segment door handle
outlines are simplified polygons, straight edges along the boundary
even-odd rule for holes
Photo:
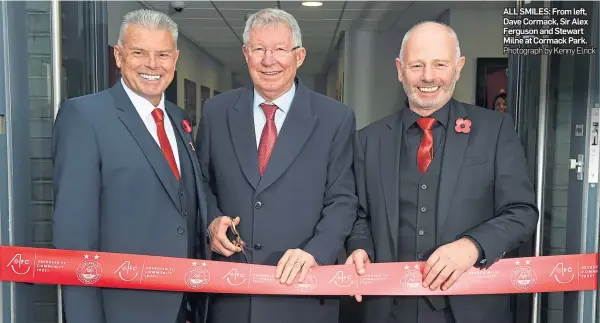
[[[583,180],[583,172],[584,164],[583,160],[584,156],[583,154],[578,154],[576,159],[570,159],[570,169],[576,169],[577,176],[577,180]]]

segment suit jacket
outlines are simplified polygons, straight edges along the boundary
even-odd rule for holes
[[[178,184],[159,146],[148,131],[119,81],[113,88],[94,94],[65,101],[57,114],[52,141],[54,168],[54,182],[55,204],[53,242],[56,248],[188,258],[188,236],[188,231],[200,229],[188,227],[179,196]],[[68,323],[84,322],[89,323],[174,322],[180,309],[183,293],[171,292],[110,289],[63,286],[66,319]],[[183,140],[186,150],[179,149],[180,159],[187,158],[193,163],[194,175],[186,178],[197,185],[199,210],[190,211],[187,216],[197,216],[197,223],[205,232],[206,214],[206,202],[197,158],[191,147],[192,135],[182,130],[182,120],[190,118],[186,112],[169,102],[165,102],[165,108],[173,124],[178,142]],[[205,240],[201,239],[198,256],[204,258],[206,254]],[[140,269],[143,264],[130,264]],[[141,275],[135,270],[128,275]]]
[[[298,79],[296,94],[278,137],[265,173],[261,178],[258,168],[258,158],[253,115],[253,85],[222,94],[208,101],[205,106],[198,135],[199,156],[204,179],[211,189],[209,194],[209,221],[221,215],[242,218],[237,227],[243,240],[257,250],[247,253],[250,263],[275,266],[287,249],[301,248],[312,255],[323,265],[334,264],[356,217],[357,200],[352,169],[352,142],[356,127],[354,112],[340,103],[310,90]],[[210,299],[211,322],[270,322],[303,323],[307,321],[328,323],[337,321],[338,301],[335,297],[307,297],[228,295],[215,295]],[[227,258],[214,254],[213,259],[221,261],[245,262],[240,253]]]
[[[532,237],[539,215],[535,203],[534,191],[527,173],[524,153],[509,115],[452,100],[439,185],[436,241],[441,245],[449,243],[462,236],[470,236],[479,243],[483,252],[483,267],[488,267]],[[359,215],[347,242],[348,253],[364,248],[375,262],[394,262],[397,254],[399,218],[398,185],[402,172],[399,168],[400,146],[403,134],[403,126],[397,113],[372,124],[359,131],[355,141],[355,172],[359,202]],[[449,296],[450,305],[458,323],[508,322],[510,318],[509,296],[501,295],[480,296]],[[390,313],[392,297],[366,297],[365,302],[365,322],[384,322]],[[470,133],[457,133],[454,128],[457,118],[468,118],[472,123]]]

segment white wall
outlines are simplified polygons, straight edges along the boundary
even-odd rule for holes
[[[380,33],[372,31],[359,30],[347,32],[345,40],[344,67],[344,102],[355,111],[357,122],[357,128],[359,129],[399,109],[406,97],[398,80],[395,60],[399,51],[402,35],[396,32]]]
[[[178,41],[178,47],[180,54],[177,65],[177,100],[180,107],[184,107],[184,78],[196,82],[196,98],[197,102],[196,113],[198,119],[201,114],[200,107],[200,86],[203,85],[211,89],[211,97],[213,89],[224,92],[232,88],[232,72],[226,68],[219,65],[201,51],[200,51],[196,45],[180,34]],[[143,8],[137,1],[107,1],[108,21],[108,37],[109,45],[113,46],[117,43],[120,25],[123,17],[127,12]]]
[[[502,45],[502,9],[453,9],[448,12],[450,25],[455,31],[460,43],[462,55],[466,57],[466,63],[461,73],[461,77],[456,87],[454,96],[457,100],[472,104],[475,104],[477,58],[488,58],[507,57],[503,54]]]

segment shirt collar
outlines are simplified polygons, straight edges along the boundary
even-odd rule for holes
[[[278,98],[271,102],[274,104],[281,110],[287,114],[291,106],[295,93],[296,89],[296,85],[294,81],[293,87]],[[259,105],[266,102],[269,100],[264,99],[257,91],[254,87],[254,102],[253,107],[256,108],[261,106]]]
[[[156,108],[160,108],[166,114],[164,99],[164,92],[161,96],[161,99],[158,106],[156,107],[148,100],[131,90],[125,83],[121,77],[121,83],[132,103],[140,115],[143,116],[151,115],[152,111]]]
[[[421,116],[416,113],[409,108],[408,100],[407,100],[401,115],[402,122],[404,127],[405,131],[409,129],[412,126],[417,126],[416,122]],[[430,115],[445,128],[447,128],[449,115],[449,112],[451,101],[450,99],[446,104],[432,114]]]

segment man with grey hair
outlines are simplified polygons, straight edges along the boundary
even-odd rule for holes
[[[65,101],[59,110],[53,133],[54,188],[55,200],[53,243],[56,248],[89,251],[84,260],[103,262],[94,252],[107,252],[187,258],[206,258],[207,246],[204,238],[199,239],[198,232],[206,229],[207,204],[200,172],[200,165],[194,152],[189,114],[172,103],[165,101],[164,91],[172,81],[179,52],[177,48],[177,26],[166,14],[148,10],[138,10],[125,14],[114,55],[123,78],[107,91]],[[112,289],[93,287],[93,277],[87,287],[63,286],[65,316],[68,323],[121,323],[125,322],[172,323],[199,322],[193,317],[197,303],[192,296],[177,292]],[[125,281],[141,279],[143,263],[124,262],[115,273]]]
[[[243,51],[252,81],[248,86],[224,93],[208,101],[204,108],[197,140],[202,172],[209,187],[209,238],[214,260],[232,262],[245,262],[263,265],[273,265],[273,276],[286,288],[306,289],[317,283],[310,271],[313,266],[334,264],[356,217],[357,200],[352,169],[352,141],[356,125],[353,111],[341,103],[310,90],[295,74],[307,55],[302,45],[300,29],[295,19],[283,10],[265,8],[249,18],[245,26]],[[306,323],[329,323],[338,321],[338,299],[334,297],[239,295],[217,295],[210,296],[208,322],[213,323],[263,323],[267,322]],[[237,283],[249,278],[246,272],[235,279]],[[227,237],[230,230],[237,234]]]
[[[460,47],[455,33],[450,27],[436,22],[425,22],[414,27],[405,35],[397,62],[398,78],[407,94],[408,104],[397,112],[360,130],[356,138],[354,167],[359,201],[358,218],[346,243],[349,256],[346,263],[355,265],[358,275],[369,274],[369,262],[424,262],[416,268],[406,266],[404,288],[409,289],[416,283],[432,290],[450,290],[465,272],[473,267],[487,268],[533,236],[538,218],[533,187],[529,179],[523,150],[509,115],[463,103],[451,98],[466,58],[460,56]],[[505,323],[512,319],[509,295],[478,295],[471,296],[385,297],[365,297],[364,322],[403,323]],[[362,301],[363,296],[355,295],[356,301]]]

